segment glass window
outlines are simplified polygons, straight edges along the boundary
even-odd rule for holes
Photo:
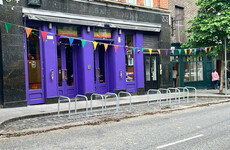
[[[144,0],[144,6],[153,7],[153,0]]]
[[[198,68],[198,81],[204,80],[203,79],[203,62],[197,62]]]
[[[58,68],[58,85],[61,86],[62,86],[62,72],[61,57],[61,46],[59,43],[57,46],[57,54]]]
[[[27,40],[27,57],[28,73],[29,89],[41,89],[41,70],[40,53],[40,48],[39,31],[38,31],[39,29],[34,27],[30,27],[35,29],[37,30],[33,30],[31,34]]]
[[[127,3],[136,4],[136,0],[126,0]]]
[[[125,59],[126,59],[126,81],[134,81],[134,54],[132,46],[133,48],[133,35],[131,34],[126,34],[125,37],[125,45],[128,46],[128,50],[127,48]]]
[[[150,56],[146,56],[145,59],[145,64],[146,66],[145,65],[146,69],[146,81],[150,81]]]
[[[111,31],[112,33],[111,29],[99,28],[95,28],[94,31],[94,38],[105,39],[111,39],[112,38],[112,34]]]
[[[81,27],[77,26],[57,26],[57,34],[59,35],[73,37],[81,37]]]
[[[153,81],[157,80],[157,76],[156,63],[156,56],[152,57],[152,62],[151,60],[152,64],[151,67],[152,79]]]
[[[196,77],[197,73],[196,66],[196,62],[192,62],[190,63],[191,69],[190,67],[191,73],[191,81],[195,81],[198,79]]]
[[[184,82],[186,82],[190,81],[190,77],[189,68],[189,62],[184,62]]]
[[[184,8],[176,6],[175,9],[175,21],[174,19],[175,23],[175,30],[176,42],[181,43],[183,43],[185,40],[185,33],[182,33],[180,32],[184,30]]]
[[[73,86],[74,84],[73,68],[73,53],[72,46],[68,45],[65,47],[66,64],[65,78],[66,76],[67,78],[67,85],[69,86]]]

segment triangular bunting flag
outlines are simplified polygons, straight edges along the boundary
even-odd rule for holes
[[[209,47],[209,51],[211,51],[212,47]]]
[[[43,40],[44,41],[45,41],[47,34],[47,32],[41,31],[42,36]]]
[[[25,27],[26,32],[27,36],[27,38],[28,38],[32,30],[31,28]]]
[[[144,50],[144,48],[142,48],[142,53]]]
[[[196,56],[196,53],[197,49],[194,49],[194,53]]]
[[[178,49],[179,54],[181,54],[181,49]]]
[[[70,37],[69,36],[70,46],[73,44],[74,39]]]
[[[160,49],[157,49],[157,50],[160,56],[161,52]]]
[[[81,40],[82,44],[83,49],[86,43],[86,40]]]
[[[200,54],[202,52],[202,48],[200,48]]]
[[[127,47],[128,46],[124,46],[124,51],[126,54]]]
[[[116,51],[117,53],[118,45],[114,45],[115,51],[115,53]]]
[[[104,44],[105,52],[107,51],[108,45],[109,44]]]
[[[133,51],[135,54],[136,48],[136,47],[133,47]]]
[[[207,48],[205,48],[205,52],[207,53]]]
[[[153,49],[149,49],[149,52],[151,56],[152,50]]]
[[[95,51],[98,43],[97,42],[93,42],[94,48]]]
[[[192,49],[191,48],[189,54],[191,54],[192,53]]]
[[[217,46],[214,47],[217,48]]]
[[[174,51],[175,50],[171,49],[173,55],[174,55]]]
[[[219,51],[221,49],[221,45],[219,45],[218,48]]]
[[[165,50],[166,56],[168,55],[168,49]]]
[[[187,55],[187,49],[184,49],[185,55]]]
[[[5,22],[5,24],[7,32],[8,33],[12,25],[11,23]]]

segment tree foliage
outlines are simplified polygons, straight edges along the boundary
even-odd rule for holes
[[[185,47],[206,47],[219,45],[223,44],[225,37],[227,37],[230,33],[230,0],[197,0],[195,4],[199,7],[198,14],[193,20],[190,20],[187,24],[192,26],[190,26],[184,31],[188,33],[187,39],[187,42],[182,45]],[[210,55],[217,56],[221,51],[219,47],[214,49],[206,55]]]

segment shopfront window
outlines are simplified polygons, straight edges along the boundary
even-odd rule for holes
[[[41,70],[40,53],[39,35],[39,33],[38,28],[32,27],[32,28],[37,30],[33,30],[31,34],[27,39],[27,63],[28,73],[29,89],[41,89]]]
[[[131,34],[126,34],[125,37],[125,45],[128,46],[125,57],[126,61],[126,80],[127,82],[134,81],[134,58],[133,43],[133,35]]]
[[[203,58],[201,57],[197,58],[193,58],[189,60],[183,59],[184,61],[184,80],[185,82],[194,81],[203,81]]]

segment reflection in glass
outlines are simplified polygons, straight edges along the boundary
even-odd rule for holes
[[[150,56],[146,56],[145,59],[145,63],[146,67],[145,65],[146,69],[145,67],[146,73],[146,81],[150,81]]]
[[[59,45],[57,45],[57,54],[58,68],[58,85],[61,86],[62,86],[62,72],[61,59],[61,46]]]
[[[152,61],[151,70],[152,76],[152,80],[155,81],[157,76],[156,63],[156,56],[155,56],[151,58],[153,59],[152,60],[151,63]]]
[[[203,62],[197,62],[198,68],[198,81],[204,80],[203,79]],[[202,58],[202,57],[201,56],[201,58]]]
[[[65,77],[66,82],[67,80],[67,85],[69,86],[73,86],[74,84],[73,68],[73,54],[72,47],[69,45],[65,46],[66,64]]]
[[[98,68],[97,73],[100,79],[100,83],[105,83],[105,69],[104,54],[104,48],[102,44],[100,45],[98,51],[99,49],[99,70]]]
[[[184,82],[186,82],[190,81],[190,77],[189,68],[189,62],[184,62]]]
[[[197,73],[196,66],[196,62],[192,62],[190,63],[191,67],[191,81],[196,81],[197,79]]]
[[[29,84],[29,89],[41,89],[41,70],[40,53],[39,35],[38,27],[37,30],[33,30],[31,34],[27,39],[27,60]],[[34,28],[36,27],[31,27]]]
[[[125,59],[126,59],[126,80],[127,82],[134,81],[134,58],[133,43],[133,35],[131,34],[126,34],[125,37],[125,45],[128,46],[128,50],[127,48]]]

